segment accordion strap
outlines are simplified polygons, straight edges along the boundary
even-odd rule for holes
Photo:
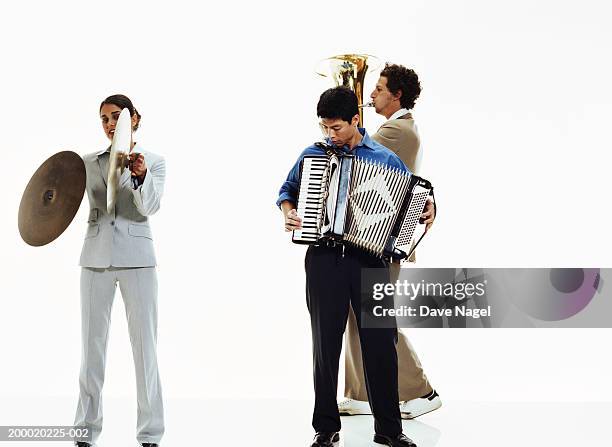
[[[329,156],[342,156],[342,152],[337,149],[333,146],[321,142],[317,142],[316,141],[315,146],[323,150]]]

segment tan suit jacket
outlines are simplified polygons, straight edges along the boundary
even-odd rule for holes
[[[387,121],[378,130],[371,138],[389,149],[399,156],[409,169],[413,173],[418,175],[416,163],[420,147],[420,139],[411,113],[407,113],[399,118]]]
[[[408,113],[396,119],[390,120],[384,123],[372,137],[376,141],[394,152],[406,165],[412,173],[418,175],[418,168],[417,164],[420,147],[420,139],[411,113]],[[416,262],[415,252],[413,253],[408,261],[412,262]],[[399,266],[391,264],[393,270]]]

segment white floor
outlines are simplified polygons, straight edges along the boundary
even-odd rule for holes
[[[412,421],[404,421],[404,432],[416,442],[419,447],[542,446],[611,446],[610,419],[612,415],[612,403],[503,403],[451,402],[445,401],[441,409]],[[165,403],[166,433],[163,442],[163,447],[196,446],[309,446],[313,435],[310,425],[311,402],[282,400],[213,400],[167,399]],[[71,425],[75,401],[66,398],[26,399],[12,399],[0,400],[0,425]],[[105,420],[103,434],[98,443],[98,447],[136,447],[135,434],[135,401],[127,399],[106,399],[104,403]],[[378,446],[372,442],[373,422],[370,416],[342,417],[343,428],[339,445],[349,447]],[[35,443],[26,442],[0,442],[0,446],[32,447],[70,445],[62,442]]]

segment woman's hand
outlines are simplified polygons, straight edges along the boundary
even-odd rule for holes
[[[129,154],[130,160],[129,168],[132,172],[131,171],[131,175],[135,177],[139,177],[142,181],[145,176],[147,171],[147,167],[145,161],[143,153],[135,153],[133,152]]]

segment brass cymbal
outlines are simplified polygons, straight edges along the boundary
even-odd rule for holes
[[[119,181],[125,169],[128,165],[132,134],[131,118],[129,110],[126,106],[121,112],[117,121],[111,147],[109,162],[109,169],[107,183],[107,212],[111,214],[115,205],[119,188]]]
[[[71,151],[64,151],[56,154],[46,160],[37,170],[31,178],[23,194],[19,208],[18,221],[19,232],[23,240],[28,244],[34,246],[41,246],[50,243],[62,234],[72,221],[78,210],[82,201],[86,184],[86,172],[84,162],[79,155]]]

